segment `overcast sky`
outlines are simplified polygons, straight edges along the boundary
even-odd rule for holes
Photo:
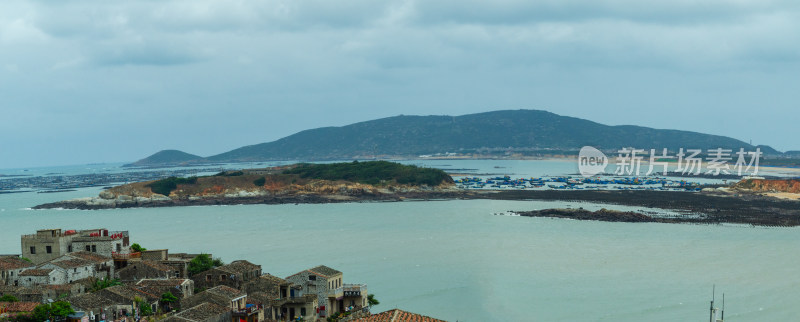
[[[168,147],[207,157],[245,145],[271,141],[311,127],[334,126],[395,115],[458,115],[502,109],[541,109],[613,125],[628,124],[688,130],[724,135],[785,150],[800,150],[800,110],[800,1],[739,0],[553,1],[374,1],[203,1],[84,1],[80,0],[38,1],[1,0],[0,13],[0,168],[133,161]]]

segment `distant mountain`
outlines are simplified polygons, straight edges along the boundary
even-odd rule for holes
[[[207,158],[213,161],[251,161],[273,159],[344,159],[356,156],[391,155],[403,155],[412,156],[448,152],[472,152],[506,150],[575,150],[587,144],[602,149],[618,149],[624,147],[677,149],[682,148],[737,148],[755,149],[750,144],[732,138],[686,131],[655,129],[637,126],[609,126],[577,118],[561,116],[550,112],[535,110],[506,110],[459,116],[398,116],[357,123],[341,127],[327,127],[308,130],[271,142],[247,146]],[[769,153],[777,152],[767,146]]]
[[[784,156],[789,157],[800,157],[800,151],[794,150],[790,151],[786,151],[784,154]]]
[[[153,166],[169,164],[169,165],[173,165],[204,162],[206,161],[203,157],[176,150],[162,150],[146,158],[137,161],[133,163],[124,165],[125,166]]]
[[[755,150],[754,146],[733,138],[687,131],[656,129],[632,125],[610,126],[578,118],[562,116],[541,110],[505,110],[458,116],[398,116],[362,122],[340,127],[328,127],[306,130],[272,142],[246,146],[206,158],[207,161],[218,162],[278,160],[338,160],[379,156],[414,156],[450,152],[462,153],[501,154],[509,151],[517,153],[541,153],[565,151],[576,151],[586,144],[604,150],[616,150],[624,147],[649,148],[677,150],[682,147],[708,149],[719,148]],[[765,154],[781,153],[767,146],[759,146]]]

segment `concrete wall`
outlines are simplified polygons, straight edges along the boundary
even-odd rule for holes
[[[71,283],[78,280],[91,277],[96,277],[94,264],[90,264],[90,265],[72,268],[62,268],[52,263],[47,263],[41,266],[41,268],[48,269],[63,270],[66,276],[65,281],[58,283],[52,282],[49,284],[64,284]]]

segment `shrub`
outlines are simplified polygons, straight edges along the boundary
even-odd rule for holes
[[[418,185],[438,185],[444,182],[452,182],[452,178],[441,169],[421,168],[416,166],[384,161],[375,161],[361,162],[355,161],[348,163],[318,164],[301,164],[294,168],[284,171],[285,174],[294,174],[298,175],[302,178],[309,178],[335,181],[336,180],[344,180],[374,185],[379,183],[393,181],[401,184]]]
[[[264,186],[265,182],[266,184],[266,179],[265,177],[261,177],[253,181],[253,184],[256,186],[260,186],[258,187]]]
[[[155,181],[145,185],[150,188],[153,193],[161,194],[167,196],[174,190],[177,189],[177,184],[195,184],[197,180],[197,177],[180,178],[176,177],[167,178]]]

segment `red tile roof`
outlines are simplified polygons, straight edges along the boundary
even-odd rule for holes
[[[366,317],[354,320],[352,321],[367,322],[446,322],[442,320],[426,316],[397,309],[391,310],[376,314]]]
[[[13,302],[9,303],[0,303],[0,307],[4,308],[5,312],[31,312],[41,303],[33,302]]]
[[[33,264],[20,258],[14,257],[0,257],[0,270],[10,270],[17,269],[34,266]]]

